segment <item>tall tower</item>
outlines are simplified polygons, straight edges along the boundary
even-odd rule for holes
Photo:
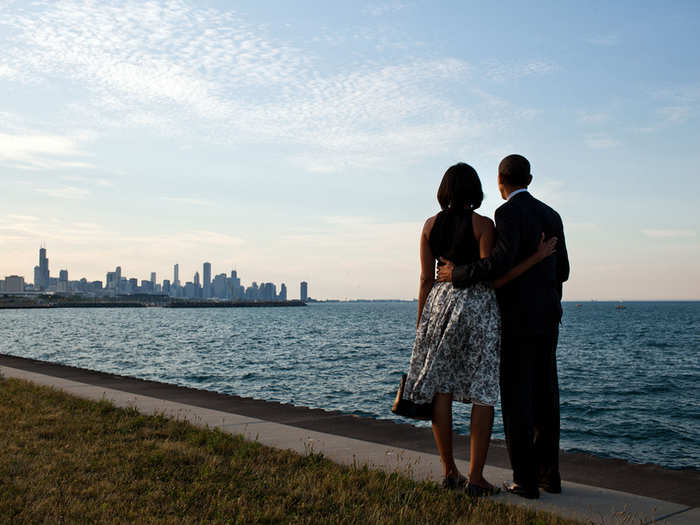
[[[150,277],[151,284],[155,287],[156,281],[156,272],[151,272]]]
[[[39,282],[38,284],[40,289],[47,289],[49,284],[50,277],[49,268],[49,261],[46,255],[46,248],[41,247],[39,251]],[[35,285],[37,284],[35,281]]]
[[[179,264],[175,264],[174,267],[174,271],[173,286],[178,287],[180,286],[179,275]]]
[[[300,283],[300,300],[305,303],[308,299],[308,284],[305,280]]]
[[[207,298],[211,296],[210,292],[211,282],[211,264],[208,262],[203,262],[203,298]]]
[[[115,295],[122,292],[123,291],[123,287],[121,282],[122,278],[122,270],[120,266],[117,266],[115,270]]]

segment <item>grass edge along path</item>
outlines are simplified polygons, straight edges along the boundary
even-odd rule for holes
[[[205,429],[161,416],[146,416],[133,409],[118,409],[111,402],[83,400],[53,388],[38,386],[23,380],[0,378],[0,523],[258,523],[397,523],[433,523],[562,525],[578,523],[551,514],[486,500],[472,500],[460,493],[448,492],[429,482],[416,482],[396,473],[389,474],[364,467],[343,467],[312,451],[306,455],[270,448],[215,429]]]

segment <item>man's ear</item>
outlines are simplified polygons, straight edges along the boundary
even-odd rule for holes
[[[528,181],[526,186],[529,186],[531,183],[533,179],[533,178],[532,174],[529,174],[528,177]]]

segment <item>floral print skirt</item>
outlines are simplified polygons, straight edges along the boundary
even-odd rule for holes
[[[500,338],[501,325],[500,314],[494,289],[489,284],[481,283],[465,288],[455,289],[451,283],[436,283],[427,297],[417,331],[403,397],[421,403],[431,402],[436,393],[453,393],[453,400],[496,406],[499,390]]]

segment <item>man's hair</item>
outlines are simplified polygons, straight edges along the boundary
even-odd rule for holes
[[[513,187],[526,187],[530,182],[531,169],[529,161],[523,155],[512,154],[505,157],[500,163],[498,168],[498,172],[503,183]]]
[[[437,197],[439,204],[443,210],[450,208],[457,213],[461,213],[467,208],[473,210],[478,209],[483,200],[483,191],[479,177],[475,169],[466,163],[461,162],[448,168],[444,175],[438,190]]]

